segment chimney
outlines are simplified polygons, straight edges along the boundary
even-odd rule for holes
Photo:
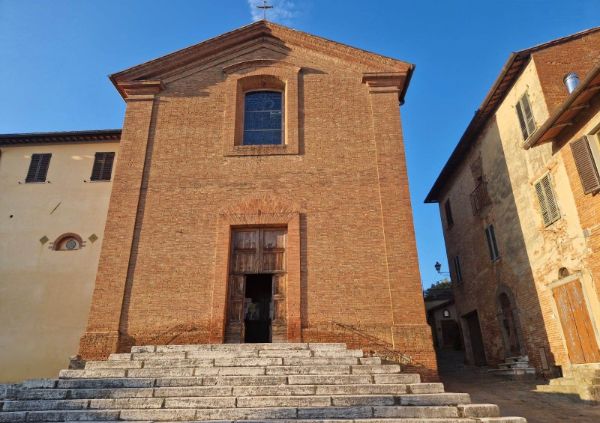
[[[578,85],[580,81],[578,75],[574,72],[570,72],[564,77],[563,81],[570,95],[576,88]]]

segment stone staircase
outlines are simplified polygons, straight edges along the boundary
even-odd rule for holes
[[[131,353],[111,355],[107,361],[91,361],[81,370],[62,370],[58,379],[28,381],[0,390],[0,422],[128,421],[132,422],[195,421],[316,422],[333,421],[337,422],[472,423],[525,423],[526,419],[515,417],[499,417],[498,406],[491,404],[471,404],[469,395],[464,393],[445,393],[442,383],[422,383],[418,374],[403,373],[398,364],[382,364],[379,357],[364,357],[362,350],[348,350],[344,344],[297,344],[177,345],[132,347]]]
[[[578,396],[580,400],[595,402],[600,402],[600,363],[573,365],[569,368],[563,368],[563,377],[550,380],[548,385],[537,385],[536,390],[540,392],[551,393],[555,393]]]
[[[512,379],[535,378],[536,374],[536,369],[530,366],[528,356],[517,356],[506,358],[505,362],[500,364],[497,369],[489,369],[488,372],[496,376],[506,377]]]

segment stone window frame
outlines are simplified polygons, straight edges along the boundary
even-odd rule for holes
[[[265,87],[261,87],[248,89],[244,89],[242,93],[243,99],[240,101],[241,111],[236,111],[236,113],[241,113],[241,124],[239,130],[241,134],[237,133],[238,128],[236,128],[235,140],[234,141],[236,146],[240,145],[245,146],[253,145],[266,146],[280,146],[285,144],[285,133],[286,135],[285,126],[285,86],[283,86],[279,80],[274,80],[273,84],[269,84]],[[262,92],[271,93],[277,93],[281,95],[281,120],[282,126],[280,130],[281,135],[279,143],[251,144],[245,144],[246,120],[246,109],[248,94],[259,93]],[[275,87],[281,84],[281,90]]]
[[[259,199],[252,199],[235,204],[220,213],[217,222],[215,267],[212,303],[209,343],[223,343],[225,338],[227,307],[230,252],[232,248],[231,243],[231,235],[233,230],[246,227],[287,227],[286,262],[286,272],[287,276],[286,301],[287,342],[300,342],[302,338],[301,329],[301,269],[300,212],[294,207],[290,208],[280,203],[276,199],[270,197]]]
[[[226,94],[223,133],[223,146],[224,156],[291,155],[299,155],[299,78],[301,68],[290,63],[267,59],[243,61],[226,67],[222,70],[226,76],[225,87]],[[283,92],[283,143],[278,145],[242,145],[243,135],[244,98],[246,93],[261,90],[271,90]]]
[[[49,248],[54,251],[75,251],[80,250],[85,247],[85,241],[78,234],[74,233],[64,233],[57,237],[55,241],[49,244]],[[79,244],[79,248],[71,249],[61,249],[60,247],[63,241],[68,238],[76,239],[74,240]]]

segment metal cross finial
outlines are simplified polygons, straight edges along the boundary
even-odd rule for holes
[[[256,7],[263,10],[263,19],[266,20],[266,13],[268,9],[272,9],[273,7],[272,5],[268,5],[267,2],[267,0],[263,0],[263,4],[261,7],[260,5]]]

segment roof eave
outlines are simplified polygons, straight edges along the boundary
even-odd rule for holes
[[[483,110],[488,106],[497,90],[499,89],[506,76],[515,64],[516,59],[523,59],[523,52],[513,52],[505,63],[499,75],[490,89],[473,117],[437,178],[429,192],[424,202],[427,203],[434,203],[439,202],[438,195],[445,180],[450,177],[453,172],[452,166],[460,159],[459,155],[469,146],[465,145],[471,140],[471,137],[476,136],[480,128],[487,120],[489,113],[493,113],[495,108],[488,110],[485,116]],[[501,95],[503,100],[506,93]],[[517,63],[517,66],[522,65],[522,63]],[[519,71],[514,71],[514,73],[519,73]]]
[[[19,133],[7,134],[0,134],[0,146],[28,145],[43,144],[66,143],[66,142],[75,143],[98,142],[120,142],[121,129],[108,129],[106,130],[72,131],[54,132]]]
[[[575,107],[579,107],[579,111],[585,110],[585,104],[578,104],[579,100],[587,93],[591,90],[600,90],[600,60],[576,88],[542,125],[523,143],[523,148],[528,149],[544,142],[550,141],[560,135],[562,129],[555,135],[551,137],[547,137],[548,131],[558,125],[562,128],[572,125],[572,122],[568,123],[562,123],[558,124],[559,120],[570,110]],[[571,117],[573,119],[580,113],[578,112]],[[585,100],[580,103],[588,103]]]
[[[469,143],[477,138],[478,132],[503,100],[509,89],[503,90],[502,83],[506,82],[505,87],[512,87],[514,81],[522,71],[524,62],[535,52],[599,31],[600,27],[596,27],[585,30],[522,50],[511,54],[498,77],[492,86],[485,98],[451,155],[438,176],[426,198],[424,203],[432,203],[439,202],[438,196],[446,179],[453,175],[453,169],[450,169],[450,165],[454,166],[454,161],[460,162],[463,157],[455,157],[460,153],[459,149],[464,148],[463,144]],[[500,90],[496,100],[492,102],[496,90]],[[516,68],[512,70],[513,74],[509,75],[511,69],[516,66]],[[507,76],[514,78],[504,81]],[[476,125],[480,120],[480,126]]]

